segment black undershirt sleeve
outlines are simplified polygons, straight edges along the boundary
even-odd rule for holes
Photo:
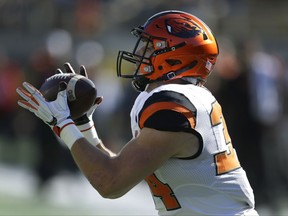
[[[161,110],[156,112],[147,119],[144,124],[144,127],[152,128],[163,131],[184,131],[184,127],[186,129],[190,128],[190,124],[186,117],[182,114],[178,112],[176,112],[172,110]]]

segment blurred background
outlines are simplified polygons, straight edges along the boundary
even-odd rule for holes
[[[146,185],[141,183],[124,197],[117,200],[105,200],[98,195],[79,172],[67,149],[53,134],[48,127],[30,113],[17,107],[18,96],[14,90],[25,80],[39,88],[47,77],[53,75],[57,68],[63,68],[64,62],[70,62],[77,71],[80,65],[85,65],[90,78],[95,82],[99,95],[104,95],[104,101],[94,114],[94,119],[98,128],[98,134],[107,145],[116,152],[131,138],[129,113],[137,93],[133,89],[130,82],[116,77],[116,61],[118,50],[132,50],[136,41],[130,33],[132,28],[144,23],[151,15],[163,10],[173,9],[186,11],[199,17],[213,30],[220,47],[220,55],[214,71],[208,79],[207,86],[221,103],[233,144],[254,190],[257,210],[263,215],[288,215],[288,172],[286,166],[288,162],[288,106],[287,102],[288,74],[287,64],[288,52],[288,1],[282,0],[220,0],[216,1],[210,0],[122,0],[0,0],[0,215],[99,215],[108,214],[139,215],[155,215],[153,203]]]

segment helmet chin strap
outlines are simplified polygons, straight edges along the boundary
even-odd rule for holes
[[[157,79],[155,80],[149,80],[148,78],[144,77],[138,78],[137,80],[133,80],[132,83],[134,87],[137,91],[143,91],[146,89],[147,85],[147,84],[160,81],[166,81],[171,79],[186,71],[191,69],[197,65],[198,61],[195,60],[189,65],[183,68],[176,71],[171,71],[163,75]],[[197,85],[197,82],[196,83]]]
[[[145,91],[146,88],[148,83],[149,83],[149,79],[145,77],[142,77],[135,80],[135,79],[132,80],[132,84],[134,88],[138,91],[143,92],[141,91]]]
[[[175,77],[176,76],[177,76],[186,71],[191,69],[197,65],[198,61],[196,60],[194,61],[189,65],[181,69],[175,71],[171,71],[167,73],[162,75],[162,76],[157,79],[152,81],[152,82],[161,81],[166,81],[171,79]]]

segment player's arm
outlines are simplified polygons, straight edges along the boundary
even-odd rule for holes
[[[64,142],[70,150],[76,163],[92,185],[103,197],[116,198],[124,194],[146,177],[151,174],[171,157],[185,157],[198,152],[199,146],[199,139],[192,134],[184,132],[179,132],[161,131],[151,128],[143,127],[138,137],[130,141],[116,156],[112,157],[94,146],[86,139],[76,126],[74,122],[69,118],[70,112],[67,102],[67,94],[65,90],[65,84],[61,84],[56,101],[47,102],[38,90],[28,83],[23,83],[26,90],[19,88],[16,90],[23,99],[17,102],[20,106],[32,112],[50,126],[55,132]]]
[[[149,128],[143,128],[138,137],[129,141],[117,156],[111,158],[89,144],[86,139],[78,139],[72,147],[71,152],[75,161],[83,173],[96,190],[104,197],[111,198],[116,198],[123,195],[142,180],[151,174],[171,157],[185,157],[198,151],[198,141],[196,137],[184,132],[176,132],[160,131]]]
[[[74,121],[77,127],[89,143],[94,146],[111,156],[115,156],[116,154],[109,149],[105,147],[101,140],[98,136],[94,123],[92,119],[92,113],[95,111],[93,110],[97,107],[92,107],[93,111],[91,114],[85,114],[81,119],[87,119],[83,122],[84,121],[74,120]],[[88,117],[86,116],[88,115]]]
[[[192,131],[195,126],[195,122],[193,110],[195,110],[186,98],[180,95],[176,95],[170,92],[165,92],[160,95],[156,94],[151,97],[144,106],[139,118],[139,123],[141,130],[138,136],[128,142],[118,155],[111,160],[101,156],[94,157],[99,152],[95,149],[93,150],[89,145],[85,144],[85,140],[77,140],[71,151],[75,161],[94,187],[105,197],[115,198],[122,195],[132,188],[137,183],[153,173],[158,168],[170,158],[189,158],[196,157],[201,150],[201,139]],[[190,110],[183,105],[190,106]],[[94,159],[94,164],[89,163]],[[86,156],[90,154],[92,158]],[[177,103],[174,101],[177,97]]]
[[[115,153],[105,147],[101,140],[98,136],[93,120],[93,114],[95,110],[103,100],[103,97],[97,97],[93,106],[82,116],[76,119],[72,119],[77,127],[83,135],[91,145],[95,146],[104,152],[111,156],[115,156]],[[63,65],[65,70],[63,73],[61,69],[57,69],[57,73],[61,74],[66,73],[71,73],[76,74],[70,63],[67,62]],[[80,67],[79,74],[88,78],[88,75],[84,66],[82,64]]]

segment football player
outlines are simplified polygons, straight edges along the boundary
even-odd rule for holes
[[[117,73],[119,77],[131,78],[134,86],[140,93],[135,102],[131,112],[131,125],[133,137],[118,154],[114,154],[105,147],[98,136],[92,120],[92,113],[101,100],[98,100],[88,113],[79,119],[71,119],[66,97],[65,84],[61,84],[57,99],[51,102],[47,102],[38,90],[28,83],[23,84],[25,89],[18,87],[17,91],[23,99],[18,101],[19,105],[29,110],[57,131],[58,135],[69,148],[76,163],[92,185],[105,198],[119,198],[144,179],[149,186],[159,215],[258,215],[254,208],[254,195],[245,172],[241,166],[229,135],[223,114],[220,105],[210,91],[204,87],[207,78],[213,69],[219,52],[216,40],[208,26],[198,18],[186,12],[172,10],[158,13],[149,18],[144,25],[135,28],[131,31],[138,39],[133,52],[119,51],[117,62]],[[129,68],[125,63],[133,63],[135,70],[131,73],[125,73],[122,68]],[[73,72],[72,67],[66,65],[67,72]]]

